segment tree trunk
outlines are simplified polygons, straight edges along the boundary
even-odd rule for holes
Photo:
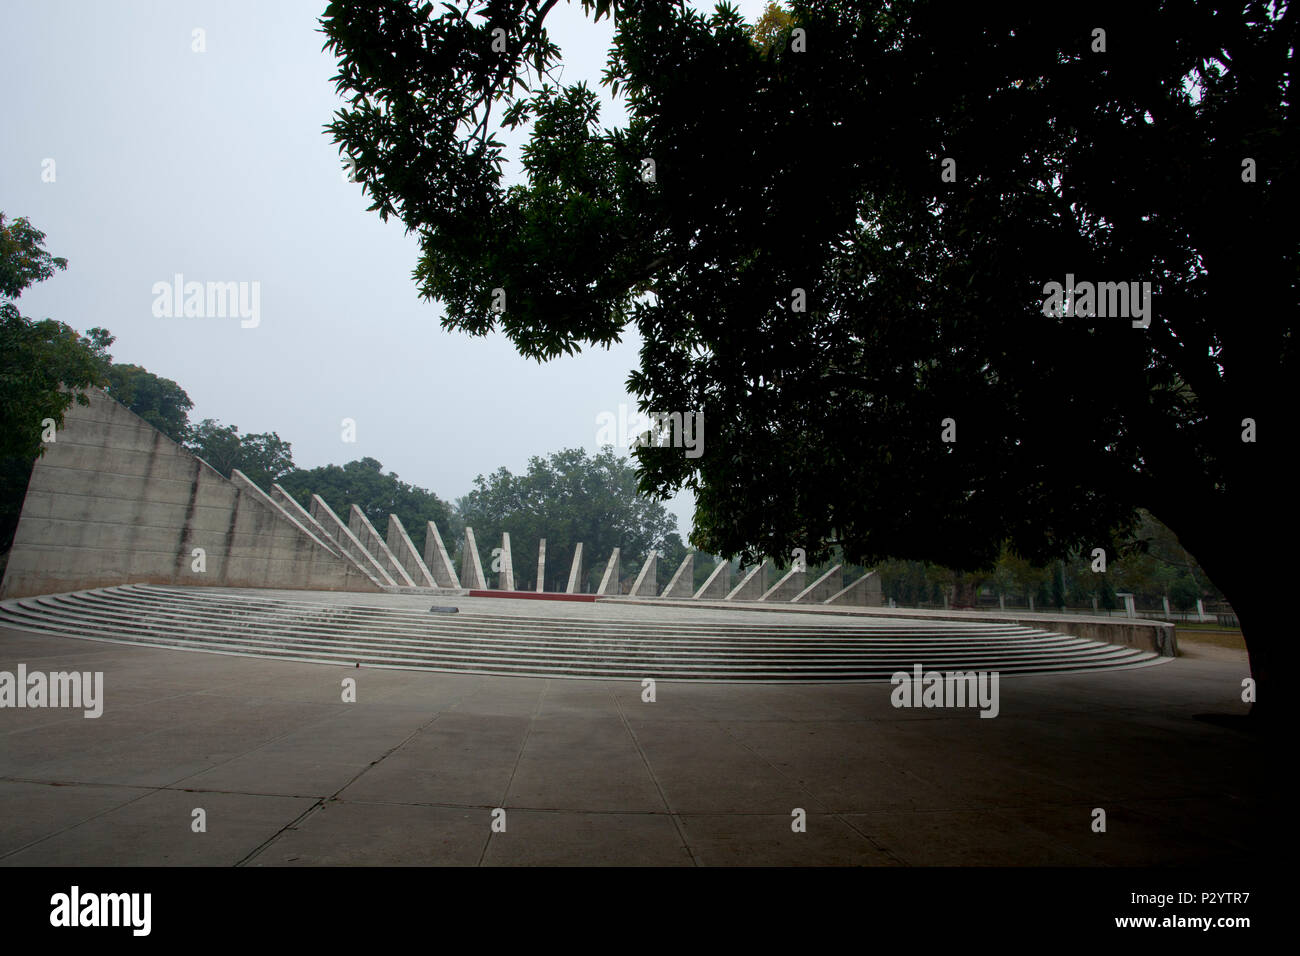
[[[1254,682],[1254,700],[1250,704],[1250,718],[1275,723],[1282,692],[1278,682],[1289,667],[1293,612],[1288,567],[1273,553],[1260,553],[1262,530],[1255,521],[1220,521],[1217,531],[1203,531],[1209,522],[1202,520],[1183,540],[1212,582],[1222,591],[1238,617],[1248,654],[1250,676]],[[1269,524],[1268,537],[1283,546],[1296,540],[1295,519],[1280,517]],[[1225,699],[1242,699],[1243,688],[1239,682],[1232,688],[1225,688]],[[1282,508],[1290,507],[1284,499],[1274,499],[1274,504]]]

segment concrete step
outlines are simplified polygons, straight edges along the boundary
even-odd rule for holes
[[[995,671],[1010,675],[1146,665],[1160,659],[1147,652],[1015,626],[959,622],[901,622],[887,619],[820,626],[749,623],[613,620],[474,614],[440,616],[406,609],[279,599],[213,589],[130,585],[0,603],[0,625],[66,637],[323,663],[505,675],[641,679],[800,681],[884,680],[919,663],[927,670]]]
[[[979,647],[983,646],[1092,647],[1095,643],[1055,634],[1038,637],[1013,636],[999,640],[983,635],[976,637],[863,634],[846,631],[825,636],[788,635],[765,630],[753,636],[716,635],[705,632],[690,637],[678,638],[654,636],[663,630],[643,628],[635,632],[619,633],[603,630],[573,627],[560,634],[542,634],[527,624],[511,629],[519,632],[507,635],[505,623],[480,623],[464,627],[444,625],[441,618],[427,617],[413,624],[365,622],[349,629],[376,635],[477,638],[483,640],[509,640],[559,646],[575,642],[587,647],[594,642],[617,646],[633,642],[642,645],[736,646],[751,649],[766,647],[856,646],[865,636],[883,646],[917,644],[923,642],[937,646]],[[229,616],[220,611],[209,613],[199,606],[175,610],[155,606],[143,607],[132,602],[107,601],[90,594],[76,594],[58,598],[54,607],[83,608],[88,612],[108,615],[115,619],[141,622],[166,621],[179,627],[187,622],[199,622],[209,627],[246,628],[251,619],[248,615]],[[349,626],[347,622],[329,614],[314,617],[298,612],[257,617],[259,626],[292,630],[299,628],[311,631]]]
[[[163,642],[188,641],[195,644],[218,644],[256,649],[293,648],[303,652],[312,651],[338,652],[341,648],[351,657],[370,655],[402,655],[427,661],[544,663],[598,661],[603,665],[618,665],[631,668],[689,665],[697,662],[738,667],[799,668],[810,666],[858,669],[865,665],[890,669],[907,668],[918,660],[927,665],[940,658],[951,668],[979,668],[994,661],[1001,668],[1036,666],[1069,662],[1081,665],[1124,660],[1132,653],[1120,647],[1061,655],[1015,653],[992,655],[986,651],[964,652],[937,652],[931,647],[906,648],[884,654],[809,648],[793,652],[731,653],[700,649],[666,649],[635,646],[623,648],[560,649],[530,646],[501,647],[444,642],[380,640],[357,637],[342,640],[336,635],[243,634],[155,628],[134,628],[53,614],[25,617],[26,622],[49,630],[56,626],[64,633],[86,636]]]

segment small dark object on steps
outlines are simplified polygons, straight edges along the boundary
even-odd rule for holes
[[[458,608],[453,606],[434,606],[430,608],[430,613],[458,613]]]

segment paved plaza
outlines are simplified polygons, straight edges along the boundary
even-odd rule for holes
[[[887,682],[774,684],[661,681],[649,703],[638,681],[501,677],[304,663],[151,648],[0,629],[0,670],[103,671],[105,707],[97,720],[68,709],[0,709],[0,863],[7,865],[713,865],[1250,865],[1261,851],[1255,828],[1262,813],[1259,739],[1237,727],[1196,716],[1245,714],[1238,693],[1246,662],[1223,651],[1104,671],[1003,677],[998,718],[980,719],[976,710],[894,708]],[[344,678],[356,679],[356,702],[342,700]],[[495,601],[504,614],[535,602]],[[1105,810],[1106,832],[1093,832],[1096,809]],[[807,814],[804,833],[791,826],[796,809]],[[195,832],[195,810],[203,809],[207,832]]]

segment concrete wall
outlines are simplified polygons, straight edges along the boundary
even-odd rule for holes
[[[374,591],[379,589],[343,559],[312,539],[263,497],[240,488],[102,392],[92,390],[88,408],[73,404],[66,414],[64,424],[33,470],[0,592],[0,597],[10,598],[129,583],[140,583]],[[206,571],[193,571],[193,549],[205,549]]]

